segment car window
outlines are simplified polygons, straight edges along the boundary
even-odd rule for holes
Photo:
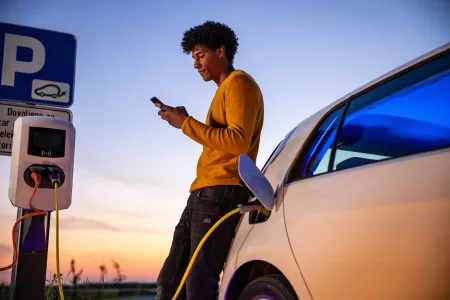
[[[287,183],[332,171],[336,171],[359,166],[387,159],[396,158],[438,149],[450,146],[450,119],[449,115],[450,107],[450,53],[447,51],[427,62],[422,62],[413,68],[386,81],[353,99],[349,99],[325,118],[316,130],[307,145],[298,157],[288,177]],[[345,109],[345,115],[342,123],[341,119]]]
[[[341,170],[391,158],[396,158],[450,146],[450,55],[396,79],[391,84],[383,85],[377,89],[350,102],[337,143],[333,170]]]
[[[344,110],[344,106],[341,106],[329,114],[322,122],[312,138],[307,151],[304,155],[300,156],[298,160],[292,169],[290,176],[289,181],[294,181],[303,178],[327,172],[329,164],[332,145],[335,138],[340,119]]]

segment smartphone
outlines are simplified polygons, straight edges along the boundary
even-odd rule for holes
[[[163,104],[158,98],[154,96],[154,98],[153,96],[150,100],[154,103],[155,106],[159,108],[159,105],[162,104]],[[161,110],[164,111],[166,110]]]
[[[154,96],[154,98],[153,96],[150,100],[156,105],[159,104],[163,104],[158,98]]]

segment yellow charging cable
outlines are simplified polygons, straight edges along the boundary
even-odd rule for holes
[[[192,265],[196,258],[201,248],[207,239],[216,228],[225,220],[231,216],[241,211],[241,208],[236,208],[225,215],[214,224],[201,240],[194,253],[187,268],[181,281],[175,294],[172,299],[172,300],[176,300],[176,299],[181,291],[185,281],[192,266]]]
[[[58,188],[58,184],[56,181],[54,184],[55,197],[56,217],[56,256],[57,276],[58,284],[60,299],[64,300],[64,296],[62,287],[61,278],[60,266],[59,257],[59,217],[58,196],[58,192],[57,194]]]

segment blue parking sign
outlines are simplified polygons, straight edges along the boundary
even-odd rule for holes
[[[70,107],[74,101],[74,90],[76,55],[76,40],[75,35],[5,23],[0,23],[0,99],[17,102],[51,106]]]

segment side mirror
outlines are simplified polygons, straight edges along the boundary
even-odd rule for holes
[[[271,211],[274,206],[274,191],[271,184],[267,179],[261,172],[253,161],[245,154],[240,154],[239,159],[238,168],[239,174],[243,182],[246,186],[254,195],[261,203],[267,210]]]

